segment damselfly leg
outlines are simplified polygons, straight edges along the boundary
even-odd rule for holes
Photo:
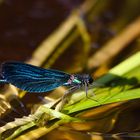
[[[72,93],[80,88],[79,86],[74,86],[69,89],[67,90],[66,91],[62,97],[61,100],[60,104],[59,102],[55,109],[55,110],[59,111],[62,110],[63,106],[68,102],[68,97],[70,94],[71,93]]]
[[[88,94],[88,85],[85,81],[84,85],[85,83],[85,88],[86,98],[87,98],[96,102],[100,104],[101,106],[101,104],[98,100],[91,98]],[[95,97],[96,96],[93,92],[93,96]],[[94,87],[93,83],[92,86],[93,87]],[[90,86],[91,86],[91,85],[90,84]]]

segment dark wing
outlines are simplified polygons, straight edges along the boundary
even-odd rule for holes
[[[17,87],[23,90],[30,92],[45,92],[50,91],[60,86],[65,85],[70,77],[70,75],[66,73],[60,71],[49,69],[45,69],[34,66],[27,64],[19,62],[6,62],[2,64],[2,76],[7,82],[12,84]]]

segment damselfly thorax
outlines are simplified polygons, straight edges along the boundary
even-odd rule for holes
[[[93,83],[93,78],[88,74],[73,74],[73,76],[72,74],[67,82],[67,85],[70,86],[77,86],[75,85],[80,86],[85,86],[85,83],[88,87],[88,85]]]

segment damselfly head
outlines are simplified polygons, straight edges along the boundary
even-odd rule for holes
[[[91,84],[93,83],[93,79],[89,74],[88,76],[88,83]]]
[[[83,76],[82,81],[83,82],[88,84],[92,84],[93,82],[93,78],[88,74],[83,74],[82,78]]]

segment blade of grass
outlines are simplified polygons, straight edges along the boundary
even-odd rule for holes
[[[93,95],[93,93],[97,94],[93,97],[93,100],[87,99],[85,98],[79,102],[78,101],[82,98],[85,97],[85,93],[84,92],[80,92],[71,96],[71,101],[70,99],[69,105],[65,106],[63,112],[71,113],[86,109],[104,104],[105,104],[122,101],[129,100],[133,99],[140,98],[140,91],[139,87],[138,89],[129,90],[133,87],[134,89],[135,84],[135,82],[133,86],[133,83],[129,85],[130,84],[122,85],[122,87],[120,83],[123,81],[123,77],[125,82],[125,80],[129,81],[135,79],[137,85],[140,81],[140,71],[139,73],[140,65],[140,52],[136,53],[136,54],[124,61],[120,64],[110,70],[108,74],[107,74],[95,81],[95,82],[103,84],[107,84],[113,80],[119,77],[121,77],[122,79],[119,83],[120,85],[120,86],[111,87],[99,88],[94,88],[88,91],[88,95]],[[78,102],[79,103],[73,104],[76,102]],[[98,101],[93,101],[96,100]]]
[[[102,105],[110,103],[120,102],[123,101],[130,100],[138,98],[140,98],[140,88],[138,88],[136,89],[123,91],[118,93],[114,95],[113,94],[113,93],[108,95],[108,92],[103,92],[105,93],[96,96],[96,100],[98,100]],[[63,112],[72,113],[86,109],[91,108],[97,106],[99,106],[99,103],[95,101],[86,99],[87,100],[82,100],[82,101],[76,104],[74,104],[70,106],[65,107],[63,111]]]

